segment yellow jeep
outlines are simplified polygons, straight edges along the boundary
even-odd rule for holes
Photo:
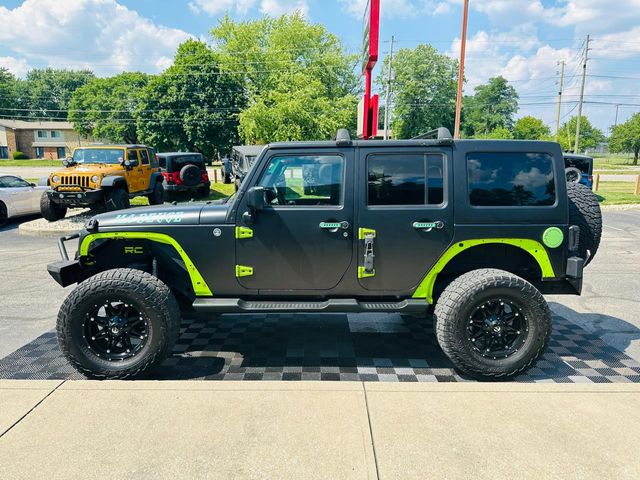
[[[75,148],[72,156],[64,160],[65,170],[51,173],[45,183],[52,188],[41,197],[41,212],[43,217],[51,222],[65,217],[68,208],[81,207],[110,211],[130,208],[129,199],[138,196],[147,196],[151,205],[162,204],[164,195],[163,182],[155,150],[143,145],[102,145]]]

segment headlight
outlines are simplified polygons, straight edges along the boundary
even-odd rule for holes
[[[51,179],[53,183],[57,183],[60,182],[60,177],[58,175],[54,175]]]
[[[98,183],[100,179],[101,178],[97,175],[95,175],[91,177],[91,181],[94,183]]]

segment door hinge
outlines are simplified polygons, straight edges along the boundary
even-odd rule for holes
[[[252,238],[253,236],[253,230],[250,228],[238,226],[236,226],[235,231],[236,240],[237,239]]]
[[[364,265],[358,267],[358,278],[366,278],[375,276],[374,259],[375,258],[374,251],[374,240],[376,236],[376,231],[373,229],[363,228],[359,228],[359,239],[364,240]]]
[[[253,267],[240,265],[236,265],[236,277],[240,277],[251,276],[253,275]]]

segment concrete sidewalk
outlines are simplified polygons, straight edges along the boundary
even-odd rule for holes
[[[92,479],[97,478],[370,478],[397,479],[487,478],[640,479],[640,458],[636,451],[640,420],[640,385],[481,384],[408,384],[344,382],[180,382],[2,381],[0,385],[0,478]]]

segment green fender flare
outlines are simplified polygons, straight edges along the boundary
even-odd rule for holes
[[[174,248],[184,262],[191,280],[193,289],[196,295],[200,297],[211,297],[213,295],[200,273],[184,250],[176,240],[168,235],[164,234],[147,232],[107,232],[103,233],[89,234],[83,239],[79,249],[79,255],[82,257],[88,255],[90,244],[97,240],[104,239],[119,240],[140,239],[152,241],[159,243],[170,245]]]
[[[529,239],[507,238],[486,238],[484,239],[474,239],[464,240],[456,243],[447,249],[437,261],[418,286],[412,296],[414,298],[425,298],[429,303],[433,303],[433,290],[437,276],[454,257],[463,251],[476,246],[484,244],[509,244],[520,248],[528,252],[537,262],[540,266],[543,278],[555,278],[555,273],[547,252],[544,246],[537,241]]]

